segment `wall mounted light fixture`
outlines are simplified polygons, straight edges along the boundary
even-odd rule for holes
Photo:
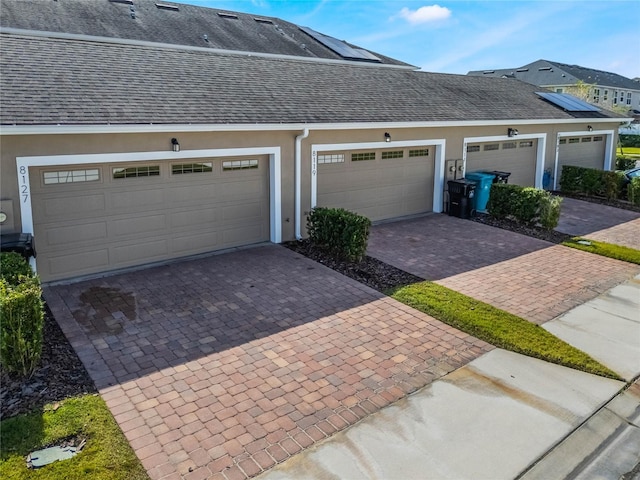
[[[588,124],[587,129],[589,132],[593,131],[593,128],[590,124],[589,126]]]
[[[518,130],[513,128],[508,128],[508,137],[513,137],[518,135]]]
[[[172,148],[174,152],[179,152],[180,150],[180,145],[176,138],[172,138],[171,140]]]
[[[385,142],[390,142],[391,140],[391,135],[387,132],[384,133]]]

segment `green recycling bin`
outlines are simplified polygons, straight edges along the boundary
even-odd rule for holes
[[[495,175],[483,172],[470,172],[465,174],[465,178],[476,183],[477,186],[473,200],[474,205],[473,206],[476,211],[481,212],[486,211],[486,208],[489,198],[490,191]]]

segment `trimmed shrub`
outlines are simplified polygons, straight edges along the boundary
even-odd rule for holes
[[[640,177],[634,177],[631,181],[627,186],[627,195],[628,199],[632,204],[640,206]]]
[[[621,170],[623,171],[635,168],[636,162],[636,160],[632,158],[628,158],[623,156],[617,156],[616,161],[616,170]]]
[[[561,191],[567,193],[578,193],[582,192],[582,170],[585,170],[581,167],[571,166],[566,165],[562,167],[561,176],[559,182]]]
[[[6,280],[10,285],[17,286],[22,276],[27,277],[33,277],[33,272],[29,264],[20,254],[13,252],[0,252],[0,277]]]
[[[539,222],[545,229],[552,229],[556,227],[559,220],[560,212],[561,198],[550,194],[550,192],[540,189],[509,184],[492,184],[487,208],[489,215],[498,218],[510,218],[527,225],[534,225]]]
[[[338,258],[359,262],[364,257],[367,246],[371,223],[368,218],[341,208],[315,207],[307,218],[307,229],[311,241],[316,245],[327,250],[331,254]]]
[[[4,279],[0,279],[0,312],[2,319],[0,326],[0,361],[5,370],[25,376],[30,376],[36,368],[40,359],[42,349],[44,320],[44,308],[41,296],[42,292],[38,278],[33,276],[22,276],[19,284],[14,286]]]
[[[620,146],[625,147],[640,147],[640,135],[634,134],[619,134],[619,140]]]
[[[539,215],[540,219],[539,222],[542,227],[547,230],[553,230],[558,225],[560,216],[561,209],[562,197],[551,195],[545,195],[540,198],[540,210]]]
[[[602,183],[602,195],[609,200],[613,200],[622,197],[624,175],[622,172],[608,171],[604,171],[601,173]]]

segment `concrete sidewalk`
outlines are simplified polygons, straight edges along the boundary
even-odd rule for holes
[[[596,478],[611,479],[634,478],[640,468],[640,387],[636,384],[623,393],[626,384],[502,350],[493,350],[408,397],[366,418],[359,423],[290,459],[261,476],[260,480],[317,479],[513,479],[524,475],[526,479]],[[564,340],[576,345],[628,379],[640,375],[640,311],[637,307],[640,278],[636,278],[579,307],[598,310],[598,318],[571,311],[550,323],[548,329],[559,331]],[[603,353],[609,349],[627,352],[620,357]]]

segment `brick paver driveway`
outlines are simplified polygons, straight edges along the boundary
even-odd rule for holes
[[[640,273],[638,266],[538,240],[530,237],[442,214],[435,214],[415,219],[378,225],[372,228],[367,254],[416,275],[443,285],[539,324],[550,320]]]
[[[640,250],[640,213],[565,197],[562,204],[562,213],[557,230],[575,236],[583,236],[595,240],[626,246]]]
[[[266,246],[71,284],[45,287],[45,296],[54,315],[84,363],[123,431],[153,479],[243,478],[253,476],[322,439],[474,359],[492,347],[280,246]]]

